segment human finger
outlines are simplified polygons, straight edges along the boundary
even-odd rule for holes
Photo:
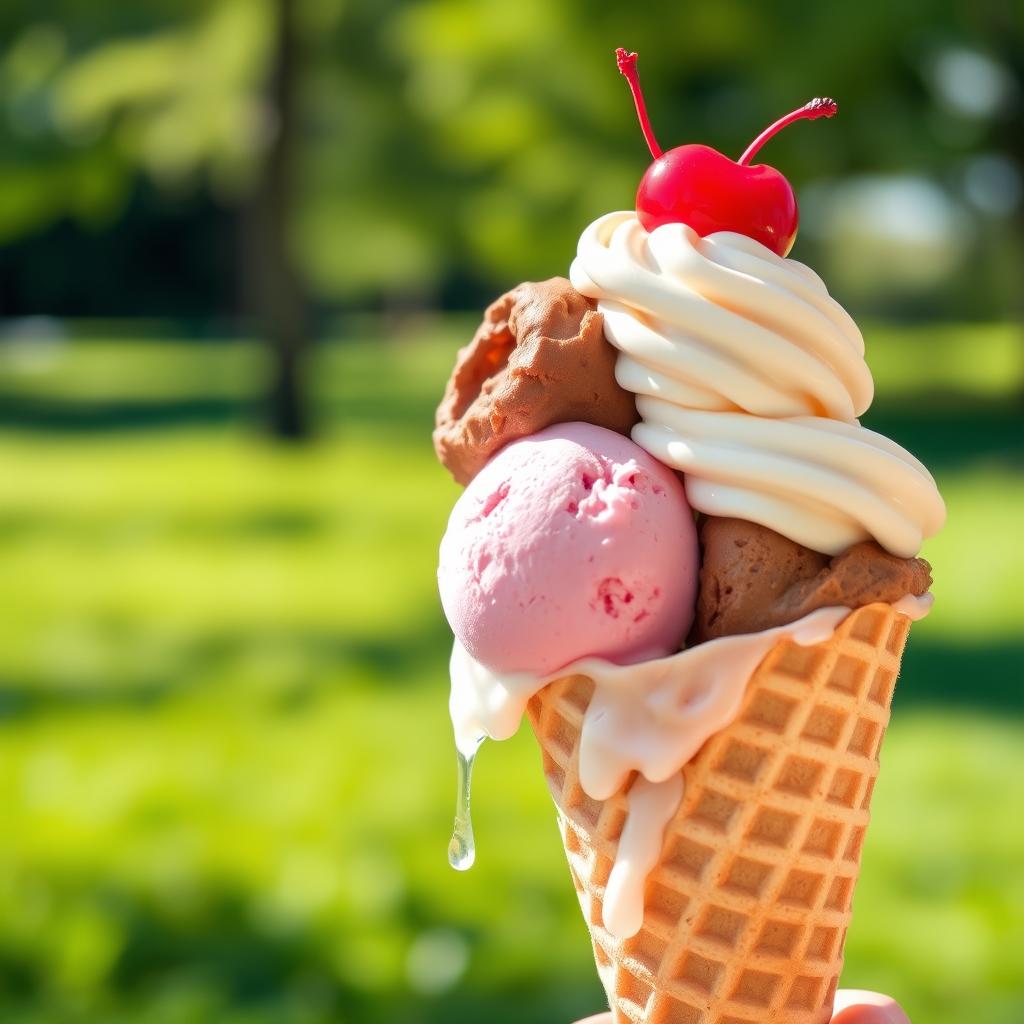
[[[834,1003],[832,1024],[911,1024],[910,1019],[900,1005],[891,997],[865,990],[846,989],[837,991]]]

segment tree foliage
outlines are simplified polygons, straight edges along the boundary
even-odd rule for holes
[[[699,140],[735,154],[771,119],[817,93],[840,98],[842,124],[795,129],[776,139],[765,159],[784,169],[798,187],[864,173],[928,176],[970,221],[970,237],[998,246],[1008,222],[987,220],[966,207],[963,185],[973,156],[995,154],[1020,175],[1022,41],[1020,4],[931,0],[847,5],[731,0],[684,5],[657,0],[637,8],[569,0],[292,0],[300,41],[297,200],[289,234],[307,287],[322,299],[445,298],[516,279],[563,272],[580,228],[599,212],[628,205],[647,158],[627,93],[610,57],[616,44],[638,50],[657,133],[666,145]],[[140,176],[171,194],[198,187],[226,206],[247,202],[277,127],[264,93],[276,18],[270,0],[217,0],[137,5],[59,0],[42,12],[8,20],[0,68],[3,107],[0,167],[0,239],[21,238],[64,216],[93,225],[114,222]],[[950,81],[950,53],[980,56],[973,73],[998,77],[1003,94],[975,109],[956,101],[955,88],[985,91],[986,81]]]

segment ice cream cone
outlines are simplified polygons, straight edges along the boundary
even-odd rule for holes
[[[541,690],[529,703],[529,717],[542,749],[544,770],[557,807],[570,870],[592,938],[597,966],[617,1024],[827,1024],[843,960],[843,950],[883,736],[910,618],[879,602],[851,612],[828,641],[806,648],[787,640],[776,644],[754,673],[735,721],[708,740],[683,770],[685,789],[679,809],[666,827],[660,858],[646,882],[643,925],[634,937],[618,940],[603,927],[602,904],[626,815],[628,783],[606,802],[591,800],[578,783],[580,729],[594,684],[584,676],[563,677]]]

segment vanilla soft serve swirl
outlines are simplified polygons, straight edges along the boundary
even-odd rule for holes
[[[923,539],[940,529],[946,512],[931,475],[920,462],[892,441],[856,423],[874,395],[862,337],[855,324],[809,267],[778,256],[745,235],[723,232],[701,238],[685,224],[666,224],[648,234],[631,211],[602,216],[584,231],[569,277],[577,290],[598,302],[608,340],[620,351],[615,373],[620,384],[635,394],[642,422],[634,428],[633,439],[662,461],[684,472],[689,501],[701,512],[756,521],[818,551],[837,554],[858,541],[873,538],[898,557],[916,556]]]

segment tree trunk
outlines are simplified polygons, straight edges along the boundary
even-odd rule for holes
[[[306,360],[308,352],[306,298],[291,250],[289,234],[293,208],[296,143],[296,93],[299,59],[294,13],[295,0],[273,0],[277,23],[274,50],[265,94],[275,132],[265,155],[262,175],[249,207],[244,241],[249,290],[269,346],[269,376],[265,414],[270,431],[280,439],[299,440],[310,434],[310,413],[307,397]]]

